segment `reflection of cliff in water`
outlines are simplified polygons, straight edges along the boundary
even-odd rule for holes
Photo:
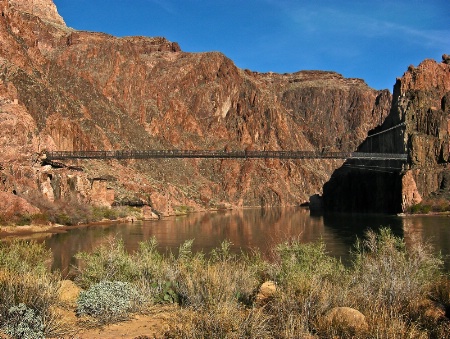
[[[422,241],[431,238],[437,249],[445,255],[449,254],[450,235],[449,218],[441,217],[401,217],[381,215],[367,215],[329,214],[318,217],[311,217],[307,209],[299,208],[269,208],[265,209],[249,209],[211,213],[198,213],[180,217],[169,218],[158,221],[151,221],[122,224],[101,225],[75,229],[63,234],[56,234],[45,240],[46,246],[52,249],[54,256],[54,268],[62,269],[64,276],[76,262],[73,257],[77,252],[84,251],[88,252],[107,242],[111,236],[123,240],[126,250],[130,252],[137,250],[140,242],[156,237],[161,252],[170,251],[177,253],[179,246],[187,240],[194,239],[193,250],[208,253],[226,240],[232,243],[231,250],[236,253],[249,252],[258,248],[267,259],[271,257],[272,249],[278,244],[291,239],[296,239],[304,243],[323,241],[329,254],[341,259],[345,263],[350,263],[350,252],[357,238],[363,238],[368,229],[377,230],[381,227],[390,227],[395,235],[404,237],[408,246],[412,246],[412,235],[417,234]],[[449,257],[446,263],[450,263]]]
[[[414,242],[418,240],[427,243],[431,244],[436,252],[440,252],[444,261],[444,267],[448,273],[450,270],[450,217],[440,216],[409,216],[402,219],[405,236],[405,241],[408,247],[414,246]]]
[[[357,238],[362,239],[365,237],[367,231],[370,230],[377,232],[380,228],[387,227],[391,229],[394,235],[398,236],[403,238],[404,234],[403,229],[403,222],[400,217],[387,215],[375,214],[370,215],[364,214],[325,213],[323,219],[324,227],[341,239],[348,246],[353,246]]]

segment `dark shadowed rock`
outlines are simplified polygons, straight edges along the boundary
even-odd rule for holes
[[[450,63],[438,63],[433,60],[425,60],[417,67],[409,67],[402,78],[397,79],[394,89],[393,100],[390,113],[381,126],[369,132],[369,137],[357,148],[362,152],[396,153],[406,153],[408,157],[406,165],[395,161],[362,162],[349,161],[333,174],[329,182],[325,184],[323,197],[325,210],[336,211],[383,212],[396,213],[405,211],[411,206],[438,193],[446,184],[450,153],[449,133],[450,129],[450,108],[448,104],[450,93]]]

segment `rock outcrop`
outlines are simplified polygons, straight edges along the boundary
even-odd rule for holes
[[[323,185],[342,161],[303,160],[299,161],[263,160],[168,160],[78,161],[41,169],[37,156],[44,150],[164,149],[344,150],[352,150],[363,141],[368,131],[379,125],[388,114],[391,100],[390,92],[370,89],[362,80],[345,78],[334,72],[306,71],[290,74],[259,73],[238,69],[229,58],[220,53],[184,53],[178,45],[163,38],[132,37],[118,38],[106,34],[77,31],[67,27],[51,1],[0,0],[2,15],[0,21],[0,129],[9,131],[0,140],[2,163],[0,190],[25,195],[36,190],[52,201],[74,196],[101,205],[111,203],[113,191],[117,205],[129,201],[143,201],[164,215],[186,206],[195,209],[225,206],[296,205],[306,201],[310,195],[321,192]]]
[[[65,23],[63,19],[59,14],[55,5],[52,0],[7,0],[11,6],[21,11],[38,17],[44,20],[61,25],[65,26]]]
[[[445,54],[441,63],[431,60],[425,60],[418,67],[410,66],[401,79],[397,79],[394,89],[392,106],[389,115],[380,127],[370,132],[368,138],[359,146],[359,150],[370,152],[407,153],[408,159],[406,164],[390,161],[371,163],[361,163],[359,169],[356,162],[346,162],[347,166],[336,171],[329,182],[324,187],[324,206],[327,211],[363,211],[395,213],[405,211],[412,206],[433,195],[446,192],[447,199],[449,190],[448,186],[450,153],[449,135],[450,131],[450,65]]]

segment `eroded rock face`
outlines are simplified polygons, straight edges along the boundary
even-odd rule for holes
[[[26,200],[11,193],[4,192],[0,191],[0,212],[1,210],[0,216],[5,217],[9,217],[13,215],[27,214],[29,215],[36,214],[40,212],[40,210],[34,206],[33,206]]]
[[[441,63],[431,60],[425,60],[418,67],[410,66],[403,76],[397,80],[394,90],[392,106],[389,115],[380,127],[370,132],[368,138],[359,146],[359,150],[367,152],[396,153],[407,153],[408,159],[407,164],[389,161],[358,164],[354,162],[347,162],[348,167],[340,169],[334,173],[331,179],[324,187],[324,201],[325,209],[335,211],[401,212],[429,197],[437,192],[450,192],[446,183],[449,175],[450,146],[449,142],[450,122],[450,67],[445,55]],[[398,170],[403,165],[403,171]]]
[[[65,25],[63,18],[58,14],[57,9],[55,5],[52,0],[7,0],[10,5],[11,6],[19,10],[33,15],[45,20],[61,25]]]
[[[26,182],[16,182],[12,173],[1,189],[24,191],[39,189],[51,199],[58,199],[75,190],[78,197],[102,204],[111,200],[111,190],[115,192],[115,202],[139,199],[151,204],[158,211],[170,213],[184,206],[199,208],[223,206],[297,205],[308,200],[309,195],[321,192],[321,187],[342,161],[220,160],[177,160],[78,161],[65,164],[83,168],[84,172],[72,172],[68,169],[41,171],[28,160],[43,150],[165,149],[344,150],[353,150],[364,138],[369,130],[379,125],[388,112],[391,96],[388,91],[375,91],[359,79],[346,79],[334,72],[307,71],[290,74],[262,74],[239,69],[222,53],[184,53],[178,45],[163,38],[130,37],[118,38],[105,34],[74,31],[64,26],[48,0],[36,1],[30,13],[29,2],[15,0],[14,4],[3,0],[4,15],[0,20],[0,99],[5,101],[3,107],[16,103],[21,110],[7,110],[11,116],[0,123],[14,125],[22,140],[4,139],[3,148],[11,148],[14,156],[5,162],[8,168],[28,166],[30,175]],[[92,178],[108,178],[105,184],[88,189],[74,182],[69,176],[77,177],[78,183],[92,182]],[[101,198],[94,196],[101,191]]]

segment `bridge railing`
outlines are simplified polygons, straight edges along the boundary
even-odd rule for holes
[[[51,151],[45,152],[46,159],[51,160],[78,159],[139,159],[162,158],[209,158],[230,159],[234,158],[255,159],[267,159],[271,158],[286,159],[355,159],[378,160],[394,160],[407,161],[407,154],[385,153],[342,152],[299,151],[235,151],[213,150],[174,150],[111,150],[89,151]]]

